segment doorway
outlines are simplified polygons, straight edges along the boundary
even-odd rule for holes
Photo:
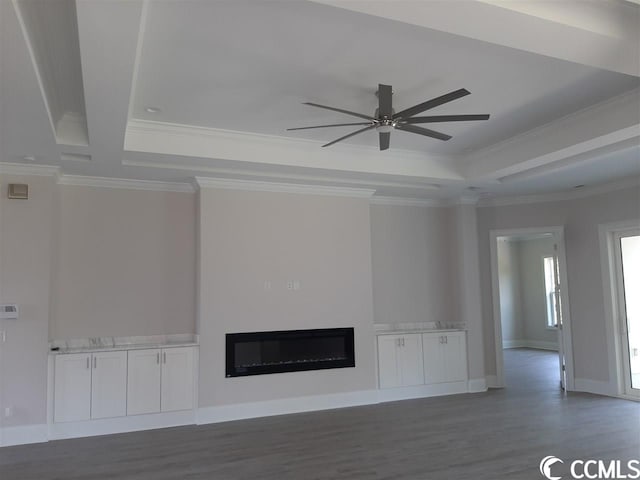
[[[559,383],[560,389],[573,390],[573,371],[568,310],[566,263],[563,227],[545,227],[529,229],[497,230],[490,233],[492,282],[496,361],[496,378],[494,383],[496,387],[505,387],[504,358],[515,358],[510,349],[534,349],[539,352],[546,351],[547,361],[540,363],[540,368],[545,369],[548,377]],[[552,364],[556,366],[548,370],[549,359],[553,359]],[[541,357],[542,353],[538,356],[530,355],[530,359]]]
[[[622,340],[622,358],[625,393],[632,396],[640,397],[640,299],[637,294],[640,290],[640,229],[615,234],[616,244],[619,249],[616,256],[617,260],[618,293],[619,299]]]

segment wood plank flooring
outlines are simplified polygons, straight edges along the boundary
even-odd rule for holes
[[[562,395],[558,387],[557,357],[551,353],[519,349],[504,352],[508,388],[485,393],[414,400],[336,410],[273,417],[202,426],[194,426],[54,442],[0,449],[0,480],[106,479],[147,480],[190,479],[223,480],[265,479],[269,480],[390,479],[488,479],[542,479],[537,467],[544,456],[553,455],[565,460],[565,465],[554,466],[554,474],[564,474],[568,478],[568,462],[575,459],[622,459],[640,458],[640,403],[583,394]]]

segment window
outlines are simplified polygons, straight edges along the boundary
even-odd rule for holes
[[[545,296],[546,300],[546,324],[547,328],[556,328],[558,323],[557,318],[557,309],[556,300],[557,302],[555,275],[556,270],[555,265],[555,257],[551,256],[544,256],[543,260]]]

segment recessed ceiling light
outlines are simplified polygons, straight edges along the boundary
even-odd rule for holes
[[[22,156],[23,160],[28,161],[35,161],[35,157],[33,156],[27,155],[29,156]]]
[[[581,188],[585,186],[584,184],[579,184],[581,185],[576,185],[572,188],[577,188],[575,189]]]
[[[161,109],[157,107],[147,106],[146,108],[145,106],[145,111],[149,113],[158,113],[162,110]]]

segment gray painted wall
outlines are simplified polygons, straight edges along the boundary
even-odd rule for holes
[[[502,330],[503,346],[507,347],[511,344],[523,341],[525,337],[525,331],[522,310],[521,287],[519,253],[519,242],[513,242],[502,238],[498,240],[497,249],[497,256],[499,275],[499,292],[501,316]]]
[[[609,372],[603,299],[603,292],[598,229],[599,224],[618,221],[640,219],[640,190],[636,187],[571,200],[493,207],[478,208],[478,228],[480,255],[480,264],[485,354],[485,367],[488,375],[496,373],[495,353],[495,338],[492,303],[489,238],[491,230],[564,225],[567,258],[568,290],[570,305],[575,376],[577,378],[609,383]]]
[[[521,311],[524,330],[522,338],[533,346],[546,346],[550,348],[557,345],[557,331],[546,327],[546,303],[544,287],[544,279],[543,256],[552,256],[554,252],[554,238],[544,238],[542,239],[524,240],[519,242],[518,255],[520,278],[520,296],[522,303]]]
[[[372,298],[371,255],[370,241],[371,231],[368,199],[202,188],[199,193],[199,322],[200,348],[199,405],[203,407],[312,395],[367,390],[376,388]],[[332,327],[355,327],[356,368],[350,368],[234,378],[225,378],[225,333]],[[301,289],[297,291],[286,289],[289,280],[299,280]],[[270,282],[271,288],[265,290],[264,282]]]
[[[56,184],[52,177],[24,177],[3,175],[0,193],[0,303],[17,303],[19,307],[19,320],[0,320],[0,330],[6,331],[6,342],[0,345],[0,404],[3,408],[0,412],[0,426],[5,427],[20,425],[42,424],[46,422],[48,326],[49,317],[52,229],[54,214],[54,195]],[[29,200],[7,200],[7,183],[29,183]],[[4,407],[11,407],[14,415],[4,419]]]
[[[542,257],[554,254],[554,240],[549,238],[515,239],[499,238],[497,252],[503,344],[505,348],[516,346],[553,349],[557,349],[557,331],[546,328],[546,306]]]
[[[459,322],[454,306],[454,272],[450,263],[451,250],[455,247],[450,240],[449,223],[450,211],[446,208],[431,207],[371,205],[371,231],[374,315],[375,323]]]
[[[52,339],[60,339],[111,336],[155,335],[181,333],[195,333],[195,305],[196,257],[195,248],[196,212],[195,195],[188,193],[134,190],[60,185],[58,189],[58,215],[54,260],[53,303],[50,335]]]

